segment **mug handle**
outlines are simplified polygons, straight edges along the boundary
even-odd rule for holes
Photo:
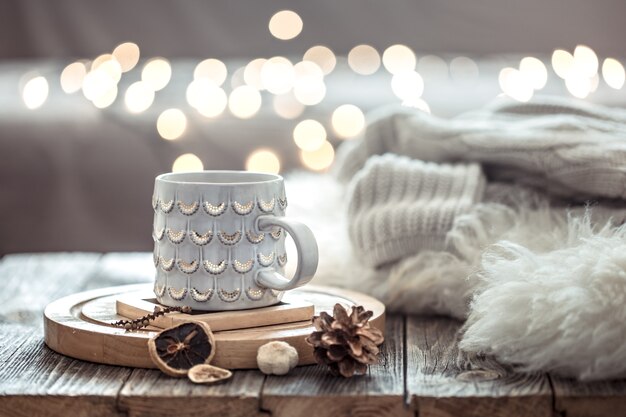
[[[275,226],[281,227],[291,235],[295,243],[297,250],[297,268],[294,275],[290,280],[273,270],[259,270],[255,277],[256,283],[261,286],[281,291],[289,290],[304,285],[312,279],[316,271],[318,263],[318,248],[316,240],[311,230],[304,224],[288,218],[269,215],[262,215],[257,218],[256,223],[257,231],[268,232]]]

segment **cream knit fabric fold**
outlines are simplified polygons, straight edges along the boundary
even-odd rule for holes
[[[446,248],[445,236],[452,226],[456,216],[465,212],[481,200],[485,185],[485,179],[479,164],[437,164],[389,154],[371,157],[355,178],[349,199],[349,235],[358,257],[367,265],[378,266],[415,254],[422,250],[442,250]]]
[[[340,180],[349,181],[372,155],[392,153],[431,162],[480,162],[489,179],[528,185],[577,202],[600,197],[626,199],[626,110],[609,108],[557,98],[536,98],[530,103],[519,103],[508,100],[498,100],[487,108],[467,113],[450,120],[444,120],[414,109],[402,108],[383,109],[371,120],[362,138],[342,145],[337,159],[336,168]]]

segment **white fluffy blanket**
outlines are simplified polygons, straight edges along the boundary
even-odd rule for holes
[[[626,376],[626,226],[613,227],[608,219],[623,214],[593,208],[588,214],[583,210],[567,213],[562,209],[551,209],[544,203],[522,206],[516,210],[498,203],[479,203],[469,213],[458,217],[447,237],[454,250],[450,252],[422,252],[383,269],[369,269],[353,256],[347,233],[345,188],[328,175],[294,174],[286,181],[290,205],[288,214],[305,222],[315,233],[320,250],[319,268],[314,283],[342,286],[368,292],[383,300],[391,310],[415,313],[436,313],[467,319],[461,344],[462,349],[491,353],[504,362],[519,365],[528,370],[551,371],[588,380]]]

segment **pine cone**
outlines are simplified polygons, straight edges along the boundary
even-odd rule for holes
[[[314,356],[317,363],[327,365],[333,374],[348,377],[358,374],[364,374],[368,365],[377,363],[379,351],[378,347],[384,340],[382,332],[378,329],[371,327],[368,321],[373,315],[373,311],[367,311],[361,306],[353,306],[350,314],[339,304],[335,304],[332,317],[325,312],[321,312],[319,316],[315,316],[312,321],[316,330],[306,338],[307,343],[314,347]]]

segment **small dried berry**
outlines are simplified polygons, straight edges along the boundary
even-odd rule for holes
[[[213,336],[209,326],[205,323],[199,322],[186,322],[164,330],[148,341],[149,352],[153,362],[164,372],[169,375],[178,377],[185,376],[190,368],[196,365],[209,363],[215,353],[215,344]]]

